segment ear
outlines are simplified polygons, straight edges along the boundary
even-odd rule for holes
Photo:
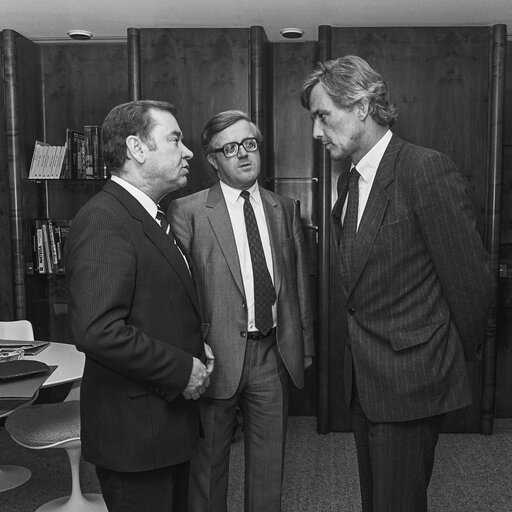
[[[146,147],[143,145],[138,137],[134,135],[129,135],[126,140],[127,150],[127,157],[141,164],[145,163],[146,155]]]
[[[211,153],[207,155],[207,159],[211,166],[212,165],[216,171],[218,171],[218,164],[216,158],[216,156],[212,153]]]
[[[363,98],[358,102],[357,107],[358,120],[363,121],[368,117],[369,111],[369,101],[367,98]]]

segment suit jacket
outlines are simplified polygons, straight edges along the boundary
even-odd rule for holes
[[[245,353],[248,315],[237,249],[228,211],[220,185],[216,183],[213,187],[174,201],[170,204],[169,217],[175,234],[191,254],[196,272],[196,281],[203,306],[205,322],[209,324],[207,342],[212,347],[215,357],[215,369],[205,395],[214,398],[228,398],[234,395],[240,380]],[[260,192],[270,237],[277,302],[277,347],[289,374],[298,388],[304,387],[303,356],[314,354],[312,320],[304,237],[297,204],[292,199],[281,197],[260,187]]]
[[[380,163],[353,247],[353,269],[349,276],[342,265],[342,278],[346,300],[348,335],[347,357],[352,360],[345,367],[353,369],[362,406],[368,418],[374,421],[405,421],[444,413],[471,404],[470,389],[464,358],[474,359],[483,340],[488,310],[494,288],[488,257],[475,226],[473,207],[462,180],[453,163],[445,156],[432,150],[412,145],[393,136]],[[340,176],[338,184],[338,199],[332,211],[332,233],[335,248],[339,250],[341,242],[341,213],[348,185],[348,173]],[[346,388],[351,389],[352,377],[348,371]]]
[[[197,293],[182,257],[172,241],[134,197],[115,182],[107,182],[104,188],[81,209],[73,221],[67,243],[67,273],[69,281],[71,326],[73,341],[87,357],[81,386],[81,425],[82,449],[84,457],[93,464],[118,471],[145,471],[180,463],[189,459],[199,433],[197,403],[185,400],[181,393],[187,385],[192,366],[192,356],[200,358],[204,353]]]

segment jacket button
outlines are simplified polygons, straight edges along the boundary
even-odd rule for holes
[[[348,313],[351,315],[354,315],[355,311],[355,308],[352,307],[348,309]]]
[[[246,309],[247,306],[245,301],[243,301],[242,304],[243,309]]]
[[[240,336],[242,337],[246,337],[247,333],[244,331],[240,331]]]

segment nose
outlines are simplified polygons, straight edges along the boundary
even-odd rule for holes
[[[314,139],[321,139],[323,134],[323,130],[318,119],[314,119],[313,124],[313,132],[312,134]]]
[[[243,158],[247,157],[248,153],[244,146],[241,144],[240,144],[238,149],[238,153],[237,154],[238,158]]]
[[[182,143],[182,150],[183,158],[187,160],[191,159],[193,156],[193,152],[186,146]]]

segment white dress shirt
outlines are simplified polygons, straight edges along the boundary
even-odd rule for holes
[[[248,311],[248,331],[257,331],[255,324],[254,287],[252,266],[246,228],[243,208],[245,200],[240,196],[241,190],[233,188],[221,181],[219,182],[224,196],[230,218],[236,244],[239,259]],[[261,198],[257,181],[248,191],[250,194],[250,201],[254,211],[261,239],[266,262],[272,282],[274,282],[273,271],[272,253],[268,229]],[[276,324],[276,303],[273,304],[272,309],[274,327]]]
[[[392,133],[389,129],[381,138],[363,157],[359,162],[356,167],[360,175],[358,184],[359,190],[358,215],[357,227],[359,227],[360,222],[369,197],[379,164],[392,137]],[[348,194],[344,204],[342,212],[342,220],[344,220],[345,213],[347,208]],[[356,166],[352,165],[351,169]]]

